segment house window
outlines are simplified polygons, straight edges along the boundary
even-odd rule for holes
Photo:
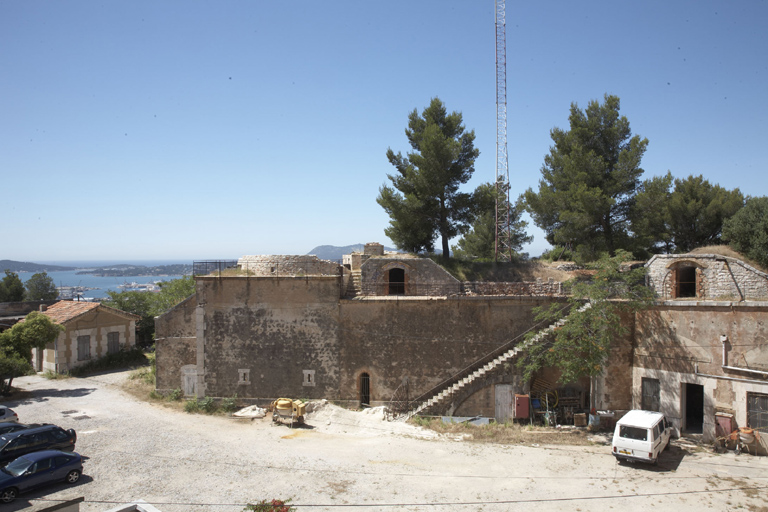
[[[398,268],[392,268],[388,274],[389,286],[388,295],[405,295],[405,273],[404,269]]]
[[[368,373],[362,373],[360,376],[360,403],[361,407],[370,407],[371,398],[370,391],[370,377]]]
[[[696,267],[690,266],[680,266],[676,272],[676,298],[692,298],[697,296]]]
[[[768,394],[751,393],[747,393],[747,426],[761,432],[768,433]]]
[[[313,387],[316,385],[315,378],[315,370],[303,370],[303,386],[308,386]]]
[[[648,378],[642,378],[641,391],[641,409],[649,411],[660,411],[660,383],[658,379]]]
[[[107,335],[107,354],[114,354],[119,352],[119,332],[109,332]]]
[[[250,384],[250,369],[238,369],[238,384],[241,385],[246,385]]]
[[[84,335],[82,336],[78,336],[77,339],[78,361],[86,360],[90,359],[90,335]]]

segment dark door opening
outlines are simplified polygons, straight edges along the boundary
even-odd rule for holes
[[[677,272],[677,297],[684,298],[691,298],[696,297],[696,267],[680,267]]]
[[[389,272],[388,276],[389,286],[388,295],[405,295],[405,273],[404,269],[396,268],[392,268]]]
[[[360,377],[360,403],[361,407],[370,407],[370,376],[366,373],[362,373]]]
[[[702,385],[686,383],[684,391],[685,395],[685,426],[684,431],[691,433],[703,433],[704,389]]]

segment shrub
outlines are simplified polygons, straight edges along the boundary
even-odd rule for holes
[[[182,398],[182,394],[181,389],[177,388],[172,390],[171,390],[165,398],[169,401],[177,401],[181,399]]]
[[[184,406],[184,411],[188,413],[192,413],[199,412],[200,408],[200,403],[197,398],[192,398],[194,399],[187,400]]]
[[[116,353],[107,355],[103,357],[89,361],[84,364],[71,369],[69,373],[73,376],[85,376],[90,374],[113,369],[141,366],[147,365],[149,361],[153,384],[154,382],[154,358],[148,358],[140,348],[132,348],[127,350],[122,350]]]
[[[296,508],[289,505],[290,499],[284,501],[282,500],[274,499],[272,500],[263,500],[256,504],[248,504],[243,510],[243,512],[291,512],[296,510]]]
[[[218,407],[216,403],[212,397],[204,397],[199,403],[201,409],[205,412],[209,414],[214,413]]]
[[[222,410],[228,413],[234,412],[238,409],[237,400],[237,393],[233,397],[229,398],[224,398],[221,402],[221,406]]]

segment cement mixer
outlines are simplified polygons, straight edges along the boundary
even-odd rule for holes
[[[306,411],[306,404],[300,400],[295,400],[288,398],[279,398],[272,402],[270,406],[273,422],[277,422],[286,419],[290,420],[292,425],[294,421],[301,424],[304,422],[304,418]]]

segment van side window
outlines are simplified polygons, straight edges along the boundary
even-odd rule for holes
[[[653,429],[654,438],[653,436],[653,438],[654,440],[659,438],[660,436],[660,423],[656,425],[655,425]]]

